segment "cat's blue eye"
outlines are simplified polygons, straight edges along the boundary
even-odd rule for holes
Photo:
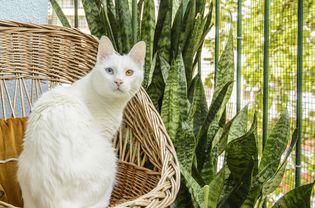
[[[105,71],[110,74],[114,74],[114,70],[112,68],[108,67],[109,68],[105,68]]]

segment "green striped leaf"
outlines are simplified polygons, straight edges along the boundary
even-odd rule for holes
[[[137,43],[138,39],[138,34],[140,26],[141,27],[138,22],[139,17],[138,10],[137,0],[132,0],[131,7],[132,8],[131,11],[132,20],[131,18],[132,26],[131,24],[132,30],[132,40],[131,44],[133,45]],[[152,57],[151,58],[152,60]]]
[[[228,143],[244,135],[247,131],[248,113],[248,106],[246,105],[242,110],[237,113],[237,114],[233,119],[232,123],[228,133]]]
[[[197,66],[198,73],[201,73],[201,68],[202,70],[201,63],[201,59],[202,51],[203,45],[202,47],[203,42],[202,40],[202,42],[198,49],[197,50],[196,55],[195,55],[192,67],[192,68],[194,72],[194,70]]]
[[[183,22],[183,2],[182,2],[176,13],[172,28],[171,33],[171,41],[172,57],[176,57],[180,49],[179,48],[179,39],[181,32]]]
[[[114,36],[114,32],[113,31],[112,26],[115,26],[115,24],[111,25],[111,23],[109,19],[108,13],[108,9],[106,0],[102,0],[102,7],[100,7],[101,11],[102,22],[104,23],[105,33],[106,36],[109,37],[116,51],[118,50],[117,46],[116,45],[116,41]]]
[[[172,13],[171,11],[172,15],[172,17],[171,21],[172,19],[172,25],[174,22],[174,20],[177,12],[179,8],[183,3],[183,1],[181,0],[172,0]]]
[[[157,54],[154,54],[152,61],[151,66],[149,66],[150,68],[147,73],[146,76],[145,78],[144,76],[143,87],[144,85],[147,89],[149,85],[150,86],[152,80],[153,74],[156,64],[157,58]],[[169,64],[168,67],[169,69]]]
[[[163,78],[162,69],[162,64],[163,64],[158,54],[155,56],[157,57],[155,67],[153,73],[153,79],[151,79],[151,82],[148,88],[147,87],[147,91],[154,105],[159,112],[161,111],[162,101],[163,94],[165,89],[165,83]]]
[[[224,191],[221,197],[220,206],[218,207],[226,207],[223,205],[228,205],[231,203],[237,203],[239,207],[247,197],[251,187],[251,176],[253,172],[257,168],[258,164],[258,155],[255,138],[257,126],[257,119],[254,115],[254,119],[250,130],[246,134],[230,142],[227,147],[226,152],[226,159],[228,167],[230,171],[230,175],[225,184]]]
[[[166,61],[170,61],[171,49],[171,8],[168,8],[167,12],[166,12],[162,27],[161,32],[159,37],[155,36],[155,38],[158,38],[157,49],[158,52],[160,56],[164,58]]]
[[[104,25],[101,20],[102,20],[101,15],[100,17],[100,12],[97,5],[95,0],[82,0],[82,2],[84,9],[86,18],[91,34],[99,38],[103,35],[105,34],[105,30]]]
[[[116,16],[115,6],[113,1],[115,0],[106,0],[107,2],[107,4],[108,10],[112,11],[113,15]]]
[[[219,121],[219,125],[220,127],[224,127],[224,126],[226,122],[226,107],[223,112]]]
[[[180,166],[180,169],[185,182],[187,189],[188,187],[189,192],[191,195],[194,207],[196,208],[200,207],[201,208],[205,207],[204,204],[204,191],[191,175],[188,170],[187,171],[184,167]]]
[[[279,165],[281,158],[282,154],[285,150],[288,142],[288,138],[290,133],[290,125],[289,116],[287,111],[285,111],[280,117],[280,118],[275,125],[270,134],[265,147],[263,153],[259,168],[260,171],[266,167],[269,163],[276,161],[275,166],[276,167],[272,167],[274,171],[275,171],[276,171]],[[273,172],[272,176],[273,174],[276,172]]]
[[[258,173],[253,179],[251,190],[241,208],[248,208],[254,206],[262,190],[264,185],[268,180],[272,180],[273,178],[277,178],[281,176],[281,172],[280,174],[279,171],[284,171],[281,167],[278,169],[282,153],[284,152],[287,142],[288,134],[290,130],[289,126],[289,122],[287,113],[284,113],[276,124],[269,138],[269,146],[267,150],[267,144],[264,151],[268,150],[271,155],[265,156],[264,163],[261,162]],[[293,147],[294,140],[292,140],[288,153],[292,151]],[[279,145],[275,148],[270,146],[273,142],[273,145]],[[280,141],[273,141],[277,139],[280,139]],[[279,174],[277,177],[277,170]],[[286,160],[288,156],[286,156],[285,159]],[[279,180],[278,178],[274,180]],[[268,160],[265,159],[268,157]]]
[[[203,16],[205,10],[206,4],[206,0],[200,0],[196,1],[196,13],[199,13]]]
[[[116,16],[117,21],[119,25],[120,34],[119,32],[120,37],[118,41],[120,41],[122,46],[122,51],[119,52],[121,53],[128,53],[131,48],[133,42],[131,25],[132,25],[131,19],[131,15],[129,7],[128,1],[122,0],[115,0]]]
[[[138,31],[138,39],[142,40],[141,39],[141,29],[142,25],[141,20],[143,16],[144,11],[143,10],[143,6],[144,0],[139,0],[137,6],[138,13],[137,18],[137,22],[139,26]]]
[[[176,63],[176,67],[179,69],[177,70],[178,76],[178,80],[180,88],[180,95],[179,93],[180,101],[180,110],[181,122],[186,122],[188,116],[189,102],[187,96],[187,86],[185,74],[184,60],[183,59],[182,54],[178,54],[175,61]]]
[[[213,140],[212,149],[215,148],[217,148],[218,155],[222,154],[226,147],[230,128],[231,126],[232,120],[231,120],[222,128],[220,128],[215,137]]]
[[[307,208],[311,207],[310,202],[312,190],[314,185],[315,181],[314,182],[309,184],[303,185],[292,190],[286,194],[276,202],[272,208]]]
[[[138,13],[138,6],[137,1],[139,0],[132,0],[131,3],[131,32],[132,30],[131,37],[131,45],[133,45],[137,43],[138,42],[139,28],[141,27],[138,22],[139,17],[140,15],[140,13]]]
[[[204,30],[202,36],[200,40],[203,41],[199,44],[202,45],[204,40],[205,40],[206,35],[208,34],[211,29],[213,25],[212,20],[213,4],[213,2],[211,2],[209,6],[208,12],[205,18],[204,19],[205,23]]]
[[[217,172],[217,163],[219,154],[218,153],[218,148],[216,147],[211,147],[211,151],[210,149],[206,149],[206,158],[202,169],[201,170],[201,175],[203,180],[206,184],[213,180]],[[216,135],[220,134],[221,133],[221,129],[219,126],[218,129],[216,131]],[[209,135],[208,137],[210,137]]]
[[[181,1],[183,4],[183,10],[184,12],[187,11],[187,8],[191,0],[183,0]]]
[[[164,27],[167,27],[164,25],[169,25],[170,28],[171,26],[171,13],[172,9],[171,0],[164,0],[160,1],[158,14],[155,32],[154,39],[154,54],[158,49],[158,43],[160,42],[160,38],[164,38],[162,36],[162,31]],[[166,22],[165,20],[166,18]],[[167,58],[166,60],[168,60]]]
[[[192,29],[194,25],[194,21],[196,14],[196,0],[190,0],[187,6],[187,8],[188,9],[182,11],[186,11],[184,13],[183,23],[186,23],[182,25],[184,26],[182,29],[181,35],[179,36],[180,40],[179,47],[180,49],[184,50],[184,46],[185,46],[187,41],[190,37],[192,32]],[[183,8],[185,9],[185,7]],[[184,54],[184,51],[183,52]]]
[[[220,89],[228,82],[234,80],[234,56],[233,45],[233,41],[232,28],[229,35],[228,40],[219,60],[218,67],[215,79],[216,79],[215,85],[215,89],[213,97],[215,98],[218,94]],[[229,94],[232,93],[232,85],[229,90]],[[229,96],[226,98],[229,99]]]
[[[293,133],[290,145],[288,150],[286,154],[282,163],[277,171],[272,178],[263,184],[263,189],[262,191],[265,196],[271,193],[277,188],[278,188],[282,180],[284,174],[286,170],[287,162],[287,160],[293,150],[298,138],[297,133],[297,129],[295,129]]]
[[[242,174],[242,175],[239,181],[235,181],[231,175],[227,181],[227,183],[230,183],[225,186],[230,188],[225,190],[223,197],[217,207],[221,208],[230,207],[240,207],[245,199],[248,192],[249,192],[251,183],[251,177],[253,170],[254,164],[254,160],[250,159],[247,165],[244,170],[245,170]]]
[[[170,41],[171,37],[171,5],[170,0],[160,1],[159,13],[157,22],[155,30],[154,40],[154,44],[153,53],[157,52],[159,57],[161,57],[168,62],[171,63],[170,58],[170,49],[171,45]],[[163,102],[162,100],[163,94],[165,90],[165,84],[163,80],[163,77],[161,69],[161,62],[159,58],[153,74],[154,79],[153,79],[151,84],[148,89],[149,94],[151,99],[155,105],[159,111]]]
[[[179,95],[179,85],[177,79],[177,74],[176,69],[175,67],[171,67],[166,85],[165,89],[161,111],[161,116],[164,123],[167,131],[171,139],[174,141],[176,137],[175,137],[180,124],[180,99],[178,95]]]
[[[227,156],[226,155],[227,164],[231,173],[232,179],[235,181],[240,181],[250,162],[251,161],[253,161],[253,167],[257,166],[258,160],[258,154],[256,145],[255,132],[257,127],[257,123],[255,118],[254,121],[250,130],[244,135],[230,142],[227,146],[226,152]]]
[[[235,115],[233,119],[226,124],[225,125],[222,131],[223,132],[220,137],[216,137],[213,142],[213,146],[217,146],[218,150],[218,154],[221,154],[225,149],[227,143],[246,134],[247,130],[248,112],[248,106],[245,106],[244,108]]]
[[[206,118],[208,111],[207,101],[205,95],[205,93],[200,74],[198,74],[194,84],[195,89],[194,90],[194,94],[191,106],[189,112],[188,117],[188,121],[192,123],[194,131],[194,135],[197,136],[198,133]]]
[[[255,176],[252,185],[252,190],[259,189],[257,188],[261,189],[263,184],[272,177],[273,174],[275,173],[274,168],[277,161],[273,161],[273,162],[268,163],[268,165]]]
[[[205,158],[209,153],[205,153],[205,149],[211,150],[210,146],[212,145],[212,141],[215,135],[218,128],[219,123],[222,117],[223,112],[225,111],[225,107],[232,93],[232,88],[231,84],[233,83],[234,71],[234,61],[232,37],[231,31],[230,33],[229,40],[224,49],[219,61],[219,65],[217,75],[217,80],[211,105],[208,114],[207,118],[204,124],[199,133],[198,139],[199,143],[197,144],[197,148],[200,153],[196,153],[198,160],[198,169],[200,170],[202,169]],[[222,89],[225,89],[224,95],[222,98]],[[207,132],[212,132],[210,136]],[[219,100],[216,98],[220,96]],[[207,136],[208,135],[208,139],[205,139]],[[224,80],[226,82],[223,84]]]
[[[288,150],[287,151],[287,152],[284,158],[284,161],[288,161],[287,160],[293,150],[295,145],[296,145],[298,138],[298,134],[297,129],[294,129],[294,133],[293,131],[291,142]]]
[[[206,185],[202,188],[203,192],[203,196],[204,196],[203,200],[202,207],[208,207],[209,205],[209,187],[210,186]]]
[[[205,161],[213,161],[212,159],[210,160],[211,154],[210,152],[212,148],[212,142],[217,132],[220,127],[220,121],[222,117],[225,110],[225,107],[232,93],[232,88],[231,83],[233,83],[234,71],[234,62],[232,36],[231,31],[230,33],[229,40],[221,56],[219,63],[219,68],[217,77],[217,81],[213,98],[208,113],[207,118],[205,122],[199,132],[197,137],[198,141],[196,149],[197,168],[202,174],[203,180],[211,180],[211,172],[209,173],[208,171],[213,171],[213,169],[206,166]],[[222,89],[225,89],[224,96],[222,96]],[[228,81],[222,85],[223,81]]]
[[[233,82],[228,82],[220,91],[218,95],[213,101],[210,107],[205,121],[200,130],[198,134],[197,141],[198,141],[196,149],[196,153],[197,165],[199,172],[202,169],[206,158],[207,153],[206,150],[210,150],[209,146],[210,146],[215,135],[218,129],[219,129],[218,120],[219,119],[215,120],[217,114],[219,113],[223,114],[219,111],[223,111],[222,106],[226,107],[225,106],[224,100],[228,101],[227,100],[226,98],[228,90]],[[208,128],[211,133],[211,137],[209,139],[208,134]],[[211,128],[208,127],[211,126]]]
[[[154,40],[155,20],[155,9],[154,0],[147,0],[144,2],[143,9],[143,15],[141,25],[141,40],[145,41],[146,43],[146,53],[144,69],[145,69],[144,74],[144,84],[143,82],[144,87],[148,87],[148,79],[150,74],[153,57],[153,48]]]
[[[252,183],[250,191],[246,199],[242,205],[241,208],[253,208],[256,203],[257,199],[258,199],[262,189],[263,185],[272,175],[274,171],[275,170],[271,169],[275,167],[273,166],[277,163],[276,162],[275,160],[274,162],[270,163],[254,177]]]
[[[181,172],[184,179],[185,180],[185,184],[188,189],[193,200],[193,207],[198,208],[211,208],[216,207],[216,202],[218,199],[220,195],[224,182],[224,171],[220,171],[217,175],[215,179],[208,185],[201,187],[185,168],[181,166]]]
[[[192,78],[193,70],[193,60],[196,53],[199,47],[200,39],[201,38],[205,23],[205,21],[203,21],[203,17],[198,13],[194,20],[194,24],[192,28],[191,29],[190,34],[191,36],[187,39],[185,44],[184,47],[183,54],[186,72],[186,76],[188,85],[189,86]]]
[[[208,202],[208,206],[206,207],[212,208],[216,208],[219,201],[220,196],[224,185],[225,173],[224,168],[223,167],[222,169],[210,183],[209,186]]]
[[[169,62],[166,61],[163,57],[159,57],[160,59],[161,69],[163,80],[166,84],[168,77],[168,75],[170,70],[170,66]]]
[[[219,91],[219,93],[217,97],[214,98],[212,102],[209,108],[209,109],[206,120],[201,129],[199,133],[199,137],[200,139],[205,137],[207,134],[209,125],[215,120],[215,117],[220,110],[223,112],[222,108],[224,107],[225,109],[225,105],[224,100],[227,100],[228,92],[229,89],[233,82],[231,81],[229,82],[227,82]]]
[[[58,17],[58,18],[64,27],[72,28],[71,27],[71,26],[68,20],[63,12],[61,8],[56,0],[49,0],[55,12]]]
[[[186,186],[185,181],[182,176],[181,178],[181,182],[179,191],[174,202],[171,206],[171,208],[190,208],[194,207],[192,203],[191,195],[190,194]]]
[[[202,176],[204,180],[211,180],[211,172],[209,173],[208,171],[213,171],[213,169],[208,167],[205,161],[214,161],[210,158],[212,154],[210,152],[212,148],[212,142],[217,132],[220,127],[220,122],[222,119],[223,114],[225,110],[225,107],[232,93],[232,86],[230,86],[231,83],[233,83],[234,71],[234,62],[232,40],[232,34],[230,34],[229,40],[221,56],[219,63],[219,68],[217,81],[215,90],[211,105],[208,114],[207,118],[204,124],[200,130],[198,136],[198,141],[196,150],[197,166],[199,171],[202,172]],[[230,83],[228,86],[225,82],[222,88],[222,82],[226,81],[230,80],[226,83]],[[222,89],[226,90],[223,97],[221,93]],[[221,97],[218,99],[216,98]]]
[[[275,189],[279,187],[282,181],[282,179],[286,171],[287,163],[287,161],[285,161],[281,167],[278,170],[275,174],[271,179],[264,183],[262,190],[263,196],[267,196],[267,195],[272,193]]]
[[[180,126],[181,120],[186,120],[182,117],[188,115],[184,113],[187,109],[187,88],[185,75],[182,57],[180,54],[172,64],[168,76],[164,94],[161,112],[161,116],[163,120],[167,130],[170,137],[174,142],[177,131]]]
[[[194,91],[196,87],[195,85],[196,85],[198,78],[199,80],[199,75],[197,74],[198,75],[194,75],[196,76],[192,79],[191,84],[189,87],[188,94],[188,99],[190,103],[192,103],[194,96]]]
[[[107,3],[107,10],[106,8],[109,23],[111,27],[113,35],[113,39],[111,39],[114,44],[115,48],[117,52],[121,53],[122,49],[122,42],[120,40],[121,35],[120,34],[120,27],[118,21],[115,16],[115,8],[109,5],[111,4]]]
[[[176,138],[173,143],[175,147],[177,156],[179,161],[186,170],[190,173],[191,173],[192,167],[193,158],[195,146],[195,138],[193,132],[192,127],[190,127],[188,123],[184,122],[182,122],[180,127],[176,135]]]

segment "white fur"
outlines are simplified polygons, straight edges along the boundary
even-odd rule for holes
[[[122,121],[123,110],[130,99],[140,88],[143,77],[143,72],[142,68],[145,51],[145,45],[141,42],[135,45],[128,55],[121,56],[114,53],[113,48],[108,38],[102,38],[99,47],[97,63],[91,72],[82,79],[67,87],[57,87],[46,93],[36,102],[32,109],[24,139],[24,148],[19,158],[18,167],[18,178],[22,191],[25,208],[103,208],[108,206],[112,190],[115,182],[116,168],[116,155],[112,143],[112,139]],[[118,91],[114,80],[121,79],[123,83]],[[133,76],[126,76],[125,71],[131,68],[134,72]],[[114,69],[114,74],[107,73],[104,69],[110,67]]]

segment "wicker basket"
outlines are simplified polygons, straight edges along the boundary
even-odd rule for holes
[[[2,107],[0,116],[4,118],[15,117],[26,117],[34,101],[47,89],[62,84],[70,84],[84,75],[94,66],[98,42],[94,37],[84,34],[77,30],[48,25],[38,25],[4,21],[0,21],[0,96]],[[124,114],[124,122],[113,142],[116,147],[119,158],[117,180],[118,182],[112,194],[111,207],[167,207],[173,202],[179,189],[180,181],[180,173],[176,153],[163,124],[158,114],[145,91],[141,89],[129,104]],[[15,207],[4,202],[0,202],[0,207]],[[14,90],[10,93],[9,88]]]

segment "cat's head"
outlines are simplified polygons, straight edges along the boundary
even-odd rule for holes
[[[144,71],[143,69],[146,50],[146,46],[144,41],[141,41],[135,44],[128,54],[124,55],[121,55],[115,52],[114,48],[110,40],[104,35],[100,40],[98,49],[97,58],[97,62],[92,72],[92,78],[93,86],[97,93],[102,96],[107,97],[114,98],[129,99],[140,89],[143,79],[144,75]]]

